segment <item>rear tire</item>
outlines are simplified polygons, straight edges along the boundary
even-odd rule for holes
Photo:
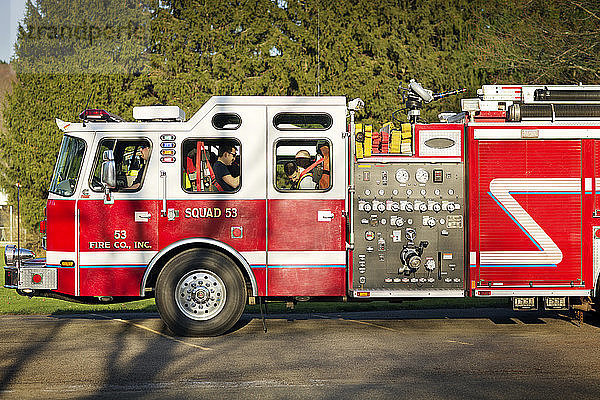
[[[170,330],[177,335],[188,336],[214,336],[222,334],[231,328],[238,321],[242,314],[246,303],[245,281],[241,272],[235,263],[228,257],[217,251],[209,249],[189,249],[177,255],[168,262],[158,276],[156,288],[156,304],[161,318]]]

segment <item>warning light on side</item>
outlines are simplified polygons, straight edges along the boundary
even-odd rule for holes
[[[231,238],[236,239],[244,238],[243,237],[243,227],[231,227]]]
[[[32,282],[35,284],[40,284],[42,281],[42,276],[39,274],[34,274],[32,277]]]

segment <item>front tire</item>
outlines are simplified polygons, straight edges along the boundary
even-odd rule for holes
[[[245,281],[238,267],[230,258],[219,252],[209,249],[189,249],[177,255],[168,262],[158,276],[156,288],[156,304],[161,318],[170,330],[177,335],[188,336],[214,336],[222,334],[228,330],[238,321],[242,314],[246,303]]]

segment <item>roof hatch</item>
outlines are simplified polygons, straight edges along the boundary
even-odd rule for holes
[[[178,121],[180,122],[185,120],[185,112],[177,106],[140,106],[133,108],[133,115],[134,119],[142,121]]]

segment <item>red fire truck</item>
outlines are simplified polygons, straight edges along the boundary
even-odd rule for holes
[[[102,110],[84,110],[81,123],[56,122],[64,134],[49,192],[46,210],[46,259],[35,259],[31,252],[10,245],[5,251],[5,286],[27,296],[48,296],[77,301],[120,302],[154,296],[162,319],[176,335],[218,335],[228,330],[238,321],[247,302],[270,300],[362,300],[436,297],[495,296],[512,297],[515,308],[592,309],[600,271],[600,107],[600,86],[482,86],[476,99],[462,99],[462,113],[440,113],[440,123],[421,123],[419,110],[426,103],[450,93],[435,94],[411,80],[405,95],[409,123],[387,123],[379,129],[355,122],[355,114],[363,104],[359,98],[348,103],[344,97],[212,97],[189,121],[177,106],[134,107],[134,122],[126,122]]]

